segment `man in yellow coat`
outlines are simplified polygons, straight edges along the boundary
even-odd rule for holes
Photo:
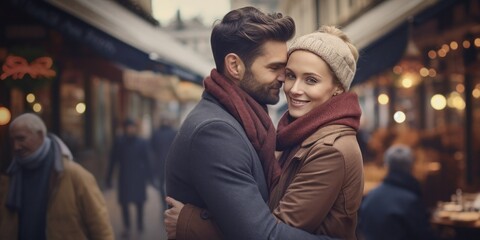
[[[73,161],[73,157],[66,146],[59,138],[52,134],[48,134],[44,123],[36,114],[26,113],[19,116],[11,122],[9,131],[13,149],[13,160],[7,171],[9,177],[0,181],[0,239],[36,239],[40,240],[73,239],[89,239],[106,240],[115,239],[103,196],[93,176],[81,166]]]

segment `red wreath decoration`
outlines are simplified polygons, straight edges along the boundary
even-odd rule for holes
[[[3,72],[0,76],[0,80],[4,80],[10,77],[15,80],[23,79],[26,74],[30,74],[31,78],[35,79],[39,77],[47,78],[51,78],[56,76],[56,72],[51,68],[53,65],[53,60],[49,57],[40,57],[34,60],[30,63],[24,58],[19,56],[11,55],[7,57],[5,62],[2,67]]]

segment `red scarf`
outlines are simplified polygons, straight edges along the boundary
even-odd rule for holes
[[[324,126],[336,124],[346,125],[358,130],[361,113],[357,95],[355,93],[347,92],[331,98],[326,102],[312,110],[305,115],[297,119],[292,120],[287,111],[279,121],[277,133],[277,150],[285,150],[298,145],[320,128]]]
[[[231,81],[226,78],[213,69],[210,76],[204,80],[205,90],[216,98],[227,110],[231,115],[235,117],[242,126],[256,151],[262,164],[267,181],[270,190],[277,183],[280,173],[280,168],[274,154],[276,137],[275,128],[268,114],[266,106],[262,106],[249,95]]]

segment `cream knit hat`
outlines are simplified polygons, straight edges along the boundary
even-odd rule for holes
[[[348,91],[356,71],[356,59],[347,43],[339,37],[331,33],[321,32],[320,28],[319,31],[295,38],[289,43],[288,56],[293,52],[297,50],[303,50],[311,52],[319,56],[328,64],[335,74],[338,79],[342,84],[346,91]]]

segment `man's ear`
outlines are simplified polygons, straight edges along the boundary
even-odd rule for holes
[[[240,57],[236,54],[232,53],[230,53],[225,56],[225,75],[226,75],[233,80],[238,80],[236,81],[242,80],[245,72],[245,66],[243,62]]]

